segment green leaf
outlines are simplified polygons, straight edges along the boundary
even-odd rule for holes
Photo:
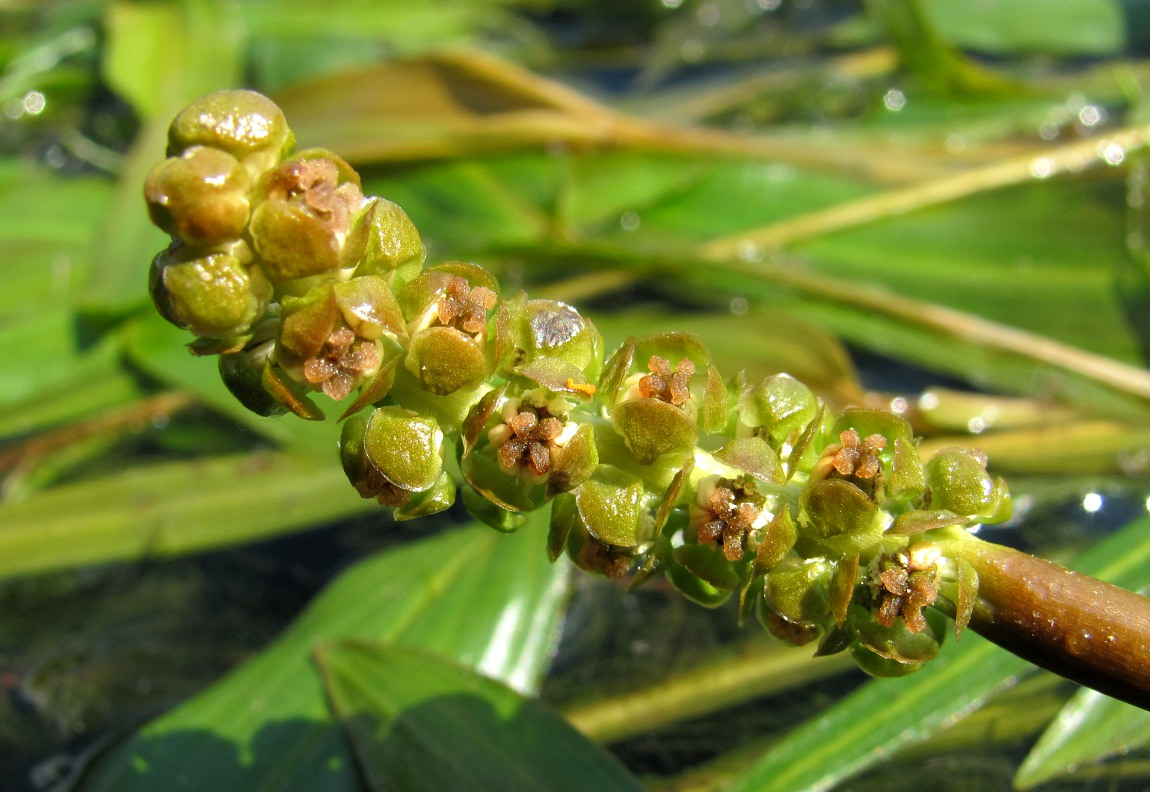
[[[545,515],[511,536],[483,527],[455,530],[366,559],[335,581],[275,644],[196,698],[151,723],[114,751],[80,788],[85,791],[148,792],[182,777],[195,778],[198,786],[218,792],[282,791],[327,792],[358,790],[361,785],[346,742],[325,706],[321,682],[309,658],[317,641],[351,637],[421,648],[452,658],[528,693],[535,691],[550,658],[567,589],[567,567],[547,563]]]
[[[93,241],[91,279],[83,296],[85,307],[99,311],[122,312],[146,301],[146,272],[153,255],[167,245],[167,237],[149,224],[140,191],[148,172],[164,158],[167,125],[174,114],[193,99],[217,89],[233,87],[240,81],[242,40],[230,4],[215,0],[176,0],[164,3],[119,1],[109,7],[106,20],[110,38],[105,52],[104,71],[109,83],[130,103],[145,122],[126,158],[109,207]]]
[[[791,731],[771,751],[730,786],[730,792],[799,792],[829,789],[903,747],[919,742],[954,718],[975,708],[1027,668],[1026,662],[967,632],[958,647],[951,645],[922,670],[908,677],[871,681],[817,717]]]
[[[1075,771],[1087,764],[1132,751],[1150,743],[1150,712],[1087,689],[1080,689],[1058,713],[1023,762],[1013,780],[1017,789],[1028,789]]]
[[[217,0],[175,0],[171,2],[132,2],[121,0],[110,5],[105,18],[108,40],[104,53],[103,71],[108,83],[145,119],[166,121],[185,104],[206,93],[236,84],[240,74],[240,30],[228,4]]]
[[[269,453],[170,463],[128,469],[102,477],[47,489],[23,500],[0,504],[0,578],[86,564],[178,555],[261,539],[311,527],[372,508],[375,504],[358,499],[333,458]]]
[[[643,788],[609,753],[582,735],[558,715],[506,686],[432,653],[398,646],[345,640],[321,644],[316,651],[316,660],[322,670],[329,700],[351,742],[370,789],[380,791],[430,792],[465,788],[470,792],[513,792],[607,790],[639,790]]]
[[[1126,31],[1121,3],[1114,0],[1060,0],[1055,14],[1048,0],[922,0],[923,8],[941,34],[959,46],[993,54],[1038,53],[1052,55],[1118,55],[1125,47]]]
[[[872,681],[791,732],[729,787],[729,792],[800,792],[826,790],[909,745],[918,743],[972,711],[1031,666],[967,630],[959,642],[949,642],[940,654],[922,670],[902,679]],[[1145,575],[1150,566],[1150,519],[1140,519],[1092,547],[1073,564],[1078,571],[1126,584],[1132,575]]]
[[[3,287],[0,291],[0,316],[19,315],[66,303],[75,298],[86,271],[86,256],[89,239],[110,195],[108,183],[94,178],[62,178],[44,169],[29,167],[27,163],[0,159],[0,259],[3,263]]]
[[[256,415],[241,405],[220,380],[216,358],[210,357],[195,357],[185,346],[193,339],[189,333],[171,325],[153,312],[128,323],[125,329],[125,346],[131,361],[149,374],[168,384],[189,390],[207,405],[265,437],[302,450],[334,453],[333,438],[338,433],[328,421],[283,420]],[[329,414],[338,414],[342,406],[324,397],[318,400]]]

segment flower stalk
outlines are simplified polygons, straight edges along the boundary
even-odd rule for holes
[[[340,440],[341,465],[353,487],[403,520],[429,515],[461,504],[476,518],[503,532],[520,529],[528,511],[550,508],[550,557],[567,556],[584,570],[641,583],[661,574],[686,597],[709,608],[736,598],[742,620],[757,620],[776,637],[797,645],[812,644],[820,656],[848,652],[859,666],[878,677],[910,674],[934,658],[948,631],[941,609],[953,615],[957,634],[969,625],[1025,657],[1144,706],[1150,704],[1146,600],[972,538],[973,528],[1009,519],[1012,504],[1005,482],[987,472],[987,457],[974,449],[948,448],[924,457],[906,420],[885,411],[851,407],[834,416],[807,386],[782,373],[755,383],[719,373],[702,341],[687,333],[663,333],[629,339],[609,355],[594,324],[566,303],[504,294],[496,277],[474,263],[448,262],[426,267],[420,234],[402,209],[388,200],[363,194],[359,176],[345,161],[327,150],[292,151],[293,135],[276,105],[252,91],[225,91],[200,99],[178,115],[170,130],[168,155],[144,186],[150,215],[174,239],[152,263],[150,287],[157,310],[194,334],[193,353],[219,356],[220,377],[243,404],[258,414],[323,419],[312,398],[349,399]]]

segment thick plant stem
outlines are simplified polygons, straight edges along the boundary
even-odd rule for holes
[[[1116,698],[1150,711],[1150,599],[1017,550],[977,540],[956,542],[946,549],[970,563],[978,573],[978,593],[969,626],[979,634],[1034,664]]]

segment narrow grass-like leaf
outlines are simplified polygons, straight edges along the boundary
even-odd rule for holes
[[[66,179],[46,170],[8,159],[0,159],[0,259],[5,285],[0,292],[0,316],[13,316],[66,305],[77,296],[77,285],[83,281],[89,238],[110,195],[110,187],[106,182],[90,177]]]
[[[793,730],[762,759],[733,782],[729,792],[809,792],[828,789],[905,746],[920,742],[949,722],[974,709],[1025,670],[1028,663],[967,632],[958,646],[951,646],[923,670],[907,678],[871,681],[819,716]]]
[[[148,172],[164,158],[167,125],[174,114],[193,99],[214,90],[235,87],[240,80],[241,40],[230,5],[218,0],[175,0],[163,3],[116,2],[107,11],[109,38],[103,67],[108,80],[133,106],[145,122],[125,159],[113,195],[91,249],[91,279],[84,294],[83,306],[98,311],[122,312],[146,301],[146,275],[149,262],[168,243],[168,237],[149,224],[140,191]]]
[[[403,790],[407,792],[538,792],[582,792],[590,789],[639,791],[643,787],[604,749],[587,739],[551,710],[526,698],[509,687],[434,654],[401,646],[344,640],[320,644],[315,657],[322,671],[329,700],[352,745],[372,792]]]
[[[137,114],[146,120],[165,119],[194,98],[236,82],[240,72],[240,32],[228,5],[218,0],[176,0],[160,3],[120,2],[109,4],[105,18],[108,40],[104,53],[103,72],[110,85],[132,105]]]
[[[1056,14],[1048,13],[1051,7],[1046,0],[923,0],[923,6],[933,22],[944,36],[960,46],[995,54],[1040,52],[1050,55],[1116,55],[1123,50],[1126,40],[1122,3],[1115,0],[1061,0]]]
[[[91,346],[87,346],[75,314],[65,304],[30,314],[0,325],[0,371],[5,373],[0,379],[0,411],[11,409],[16,405],[32,399],[49,398],[54,391],[81,387],[86,378],[108,373],[118,353],[115,339],[110,338]]]
[[[0,578],[98,562],[133,561],[190,553],[251,541],[303,529],[353,514],[375,505],[358,498],[333,460],[327,457],[268,453],[169,463],[120,471],[103,477],[52,488],[20,501],[0,504]]]
[[[336,580],[274,645],[193,700],[151,723],[108,756],[81,788],[85,792],[150,792],[174,778],[195,779],[195,786],[220,792],[286,792],[349,792],[362,787],[346,742],[325,705],[321,683],[309,655],[320,640],[349,637],[420,647],[454,659],[525,692],[534,692],[550,658],[567,589],[567,567],[548,564],[545,553],[546,519],[544,514],[510,537],[482,526],[450,531],[365,560]]]
[[[239,424],[277,442],[311,452],[329,452],[334,456],[334,431],[330,422],[290,420],[258,416],[243,407],[221,382],[216,357],[194,357],[185,346],[193,339],[190,334],[171,325],[153,312],[129,322],[124,331],[126,350],[132,362],[151,375],[170,385],[186,389],[194,394],[205,404],[234,420]],[[338,415],[341,408],[325,397],[317,400],[327,412]]]
[[[968,713],[1029,668],[1029,664],[967,631],[960,642],[946,646],[938,658],[916,674],[896,680],[874,680],[791,732],[765,756],[732,784],[729,792],[802,792],[828,789],[906,746],[917,743]],[[1128,582],[1131,571],[1150,569],[1150,520],[1140,519],[1080,555],[1073,567],[1077,570],[1109,580]]]
[[[1077,770],[1087,764],[1132,751],[1150,742],[1150,713],[1144,710],[1088,689],[1082,689],[1061,709],[1023,762],[1014,778],[1014,785],[1020,789],[1028,789]]]

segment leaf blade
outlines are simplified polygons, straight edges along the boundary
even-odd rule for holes
[[[435,655],[401,646],[338,640],[318,646],[316,660],[322,670],[329,699],[353,745],[369,786],[374,790],[401,789],[417,792],[456,789],[507,792],[547,789],[557,792],[579,792],[586,789],[638,790],[642,787],[605,750],[588,740],[556,714],[503,685]]]
[[[529,629],[534,639],[513,645],[498,664],[488,660],[484,671],[530,691],[537,684],[550,655],[567,589],[567,568],[548,564],[543,547],[546,531],[535,521],[510,537],[481,526],[451,531],[366,559],[332,583],[276,643],[196,698],[151,723],[111,754],[82,787],[85,792],[152,790],[157,779],[191,776],[206,788],[247,792],[252,789],[344,792],[360,788],[348,748],[325,705],[320,682],[309,659],[314,644],[325,639],[348,637],[426,647],[471,665],[491,655],[490,646]],[[459,634],[456,613],[466,612],[477,629]],[[480,597],[474,585],[453,585],[467,577],[489,583]]]

